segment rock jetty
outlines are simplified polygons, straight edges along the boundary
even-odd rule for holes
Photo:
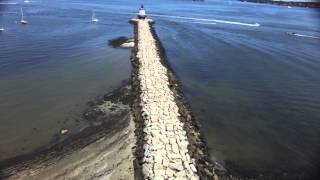
[[[140,127],[143,138],[141,148],[142,156],[140,161],[143,179],[187,179],[194,180],[199,179],[197,167],[197,160],[192,157],[189,153],[188,147],[190,146],[184,122],[180,120],[181,115],[179,110],[179,106],[176,102],[175,94],[170,87],[172,86],[168,75],[168,69],[162,62],[156,40],[154,37],[152,26],[153,22],[151,19],[132,19],[131,22],[135,24],[136,42],[136,51],[134,59],[135,71],[136,77],[132,79],[138,81],[138,85],[139,112],[142,125]]]

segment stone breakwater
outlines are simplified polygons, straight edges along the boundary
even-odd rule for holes
[[[163,63],[151,25],[153,21],[149,19],[142,20],[134,18],[131,22],[135,23],[136,43],[136,51],[133,64],[134,64],[136,77],[132,77],[138,81],[139,87],[138,86],[139,112],[142,125],[140,127],[143,138],[142,143],[140,141],[140,148],[143,148],[140,160],[143,179],[199,179],[197,162],[200,158],[195,159],[190,154],[188,148],[190,146],[184,122],[180,120],[181,118],[180,109],[176,101],[175,92],[170,88],[172,85],[168,76],[168,69]],[[213,179],[213,170],[211,173]]]
[[[137,20],[138,32],[138,48],[137,57],[140,61],[140,65],[138,71],[138,78],[140,82],[141,94],[140,93],[141,103],[140,101],[142,115],[145,123],[144,131],[145,135],[144,138],[146,142],[143,148],[144,150],[144,163],[142,167],[144,178],[149,179],[163,179],[167,178],[198,179],[197,170],[195,166],[195,162],[188,153],[188,142],[185,130],[183,128],[183,124],[179,119],[179,108],[175,102],[173,93],[169,87],[169,81],[166,72],[166,68],[161,63],[157,50],[155,40],[151,32],[149,24],[150,20],[146,19],[147,20]]]

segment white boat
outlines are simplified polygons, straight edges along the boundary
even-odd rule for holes
[[[2,27],[0,27],[0,32],[4,31],[5,29]]]
[[[99,19],[95,17],[95,11],[93,9],[92,14],[91,22],[98,22],[99,20]]]
[[[24,21],[24,16],[22,8],[21,9],[21,18],[20,23],[23,24],[28,24],[28,23],[25,19]]]
[[[30,3],[32,1],[27,0],[23,1],[26,3]]]

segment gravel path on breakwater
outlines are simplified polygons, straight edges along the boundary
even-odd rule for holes
[[[139,60],[138,72],[138,78],[140,85],[140,102],[142,118],[144,119],[144,126],[143,130],[145,143],[143,147],[144,153],[142,169],[143,175],[145,179],[199,179],[194,159],[189,156],[188,149],[189,144],[183,122],[179,121],[179,108],[176,103],[174,95],[169,86],[169,80],[167,74],[167,68],[162,64],[157,50],[156,43],[150,28],[150,23],[153,20],[147,19],[143,20],[133,19],[137,26],[137,52],[136,56]]]

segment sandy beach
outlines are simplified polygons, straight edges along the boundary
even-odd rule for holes
[[[89,120],[94,122],[95,126],[89,127],[79,134],[75,135],[48,149],[44,149],[40,151],[10,159],[2,163],[0,167],[0,179],[79,179],[134,179],[133,154],[133,148],[135,144],[134,125],[129,104],[130,102],[131,90],[130,86],[125,86],[111,93],[107,94],[101,99],[95,102],[91,109],[85,112],[84,116]]]

